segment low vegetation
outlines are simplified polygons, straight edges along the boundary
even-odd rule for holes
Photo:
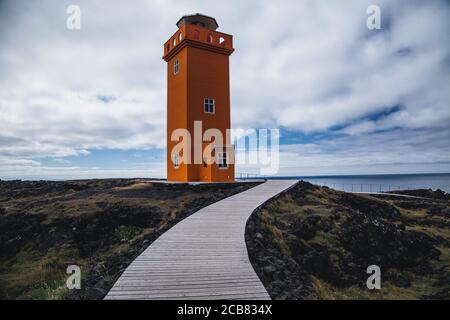
[[[196,211],[212,203],[252,187],[255,183],[202,185],[168,184],[155,183],[150,180],[124,179],[109,179],[105,180],[86,180],[58,182],[46,181],[0,181],[0,299],[101,299],[132,260],[138,255],[160,235],[176,223]],[[68,290],[65,284],[67,276],[66,269],[70,265],[77,265],[81,267],[82,279],[81,290]]]
[[[247,225],[246,239],[252,264],[273,299],[450,299],[450,199],[448,194],[439,191],[421,190],[404,192],[415,197],[401,197],[390,195],[359,195],[335,191],[302,182],[265,205],[251,217]],[[369,265],[378,265],[381,270],[381,290],[369,290],[365,284],[369,276],[366,272]]]

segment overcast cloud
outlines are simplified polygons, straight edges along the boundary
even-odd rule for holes
[[[164,157],[147,158],[137,166],[124,159],[114,167],[104,168],[101,157],[95,158],[95,150],[146,150],[148,154],[164,154],[166,115],[166,70],[162,55],[162,45],[176,30],[175,23],[183,14],[199,12],[216,17],[222,32],[233,34],[236,51],[231,58],[232,122],[234,128],[281,128],[281,174],[306,175],[352,173],[447,172],[450,164],[450,42],[450,3],[444,0],[415,1],[411,0],[381,1],[347,0],[237,1],[118,1],[0,0],[0,178],[34,177],[161,176],[165,174]],[[66,28],[66,8],[70,3],[81,6],[82,20],[81,30],[71,31]],[[368,4],[378,4],[382,11],[382,31],[370,31],[366,26]],[[76,160],[91,156],[98,160],[95,166],[85,167]]]

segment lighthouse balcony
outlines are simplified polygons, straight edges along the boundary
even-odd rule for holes
[[[230,54],[234,51],[233,46],[233,39],[232,35],[227,34],[204,28],[200,26],[192,24],[185,24],[176,31],[172,36],[164,45],[164,58],[172,56],[173,52],[187,44],[203,46],[203,48],[218,49]]]

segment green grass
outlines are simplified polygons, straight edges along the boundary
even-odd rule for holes
[[[70,264],[69,258],[73,255],[69,251],[59,250],[51,250],[44,255],[38,251],[32,250],[22,250],[11,263],[2,263],[2,269],[7,271],[0,275],[1,282],[4,283],[0,292],[2,297],[8,299],[63,299],[67,293],[65,285],[65,279],[69,276],[65,274],[65,267]]]
[[[325,248],[334,267],[339,272],[345,272],[345,268],[341,268],[341,263],[346,263],[343,259],[349,252],[341,241],[341,237],[343,225],[357,213],[367,207],[371,215],[376,215],[386,223],[398,226],[403,226],[408,230],[424,233],[436,239],[443,238],[450,242],[450,230],[447,226],[450,220],[445,214],[449,209],[450,205],[441,200],[424,203],[419,200],[411,199],[403,199],[397,200],[390,198],[386,200],[364,195],[347,195],[341,198],[342,193],[328,189],[305,186],[300,197],[296,199],[291,191],[272,202],[263,209],[258,217],[270,235],[274,243],[286,254],[303,263],[302,256],[293,257],[293,248],[299,246],[298,242],[302,242],[301,247]],[[450,279],[450,247],[441,246],[436,248],[442,252],[438,259],[420,260],[430,264],[432,270],[428,276],[416,272],[413,265],[410,269],[396,269],[382,270],[382,290],[370,290],[365,287],[365,283],[360,283],[346,287],[341,284],[331,283],[315,274],[313,269],[310,275],[315,293],[319,299],[335,300],[348,299],[364,300],[368,299],[385,300],[401,300],[422,299],[426,296],[432,295],[449,288],[442,279]],[[320,216],[320,223],[314,226],[314,238],[307,240],[291,233],[292,227],[295,223],[304,221],[309,215]],[[378,210],[391,210],[386,212],[394,212],[393,207],[401,213],[402,218],[389,219]],[[352,201],[362,207],[355,208],[351,206]],[[383,276],[389,279],[402,279],[393,281],[383,280]],[[377,224],[369,219],[365,223],[370,224]],[[374,245],[372,238],[366,240]],[[346,201],[347,197],[351,197],[351,201]],[[385,205],[390,203],[391,207]],[[404,209],[402,205],[409,208]]]
[[[59,182],[39,181],[0,181],[0,218],[10,222],[14,227],[0,223],[0,299],[66,299],[69,293],[65,283],[67,278],[66,269],[70,264],[81,266],[82,278],[82,291],[90,289],[83,285],[83,279],[89,278],[92,269],[98,265],[103,266],[99,274],[93,271],[94,284],[99,276],[106,282],[104,290],[108,290],[114,281],[122,265],[130,262],[136,252],[141,249],[144,239],[152,242],[159,232],[169,229],[176,222],[201,207],[252,187],[257,184],[200,185],[198,186],[157,184],[141,179],[101,179],[95,180],[63,181]],[[106,268],[117,268],[112,270]]]
[[[322,300],[416,300],[420,299],[423,294],[428,294],[436,292],[437,290],[429,289],[433,287],[434,280],[429,278],[421,278],[413,282],[409,288],[401,288],[396,286],[389,282],[383,282],[380,290],[370,290],[366,288],[351,287],[345,288],[334,286],[326,282],[315,277],[312,277],[312,282],[318,298]]]
[[[141,234],[143,229],[136,226],[121,226],[115,230],[115,235],[116,233],[117,238],[121,239],[130,240],[134,239],[136,237]]]

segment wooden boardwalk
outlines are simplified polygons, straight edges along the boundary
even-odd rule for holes
[[[271,299],[255,272],[249,260],[245,239],[245,229],[247,220],[255,209],[269,199],[295,184],[296,180],[270,180],[253,188],[220,201],[200,210],[177,224],[152,243],[124,272],[104,299],[251,299]]]

